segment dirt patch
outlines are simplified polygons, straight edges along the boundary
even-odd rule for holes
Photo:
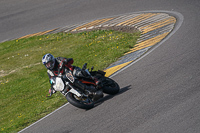
[[[5,71],[4,70],[0,70],[0,77],[4,76]]]
[[[112,27],[107,26],[105,27],[95,27],[90,29],[86,29],[70,32],[73,33],[79,33],[85,31],[101,30],[113,30],[123,32],[130,33],[139,32],[139,30],[137,28],[129,26],[110,26]]]
[[[3,77],[15,72],[22,69],[27,68],[38,65],[42,64],[39,62],[39,63],[28,65],[30,66],[26,66],[19,68],[18,68],[9,72],[3,71],[5,70],[0,70],[0,77]]]

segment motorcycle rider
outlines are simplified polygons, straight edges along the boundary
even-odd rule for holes
[[[71,71],[73,75],[73,76],[78,77],[84,77],[86,76],[82,73],[81,68],[74,66],[72,66],[73,62],[73,58],[68,58],[60,57],[54,58],[54,56],[52,54],[48,53],[43,56],[42,61],[43,65],[47,68],[47,73],[49,77],[50,82],[52,80],[50,79],[59,75],[57,74],[61,73],[63,76],[65,73],[65,69],[67,69]],[[83,91],[87,90],[91,92],[92,93],[96,91],[96,88],[93,86],[88,86],[84,84],[80,81],[76,79],[75,80],[73,84],[73,85],[79,88]],[[53,88],[53,84],[51,84],[51,89],[49,89],[50,96],[51,95],[56,92]],[[94,79],[95,83],[98,84],[99,82],[98,80]]]

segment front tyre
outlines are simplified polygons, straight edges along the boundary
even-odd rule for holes
[[[70,104],[71,104],[79,108],[84,109],[90,109],[94,107],[94,103],[91,99],[86,97],[87,98],[80,98],[78,97],[74,94],[70,92],[69,92],[66,97],[66,98]]]
[[[104,87],[103,88],[103,92],[111,95],[114,95],[118,93],[120,89],[119,85],[113,80],[111,78],[105,77],[104,78],[103,83]]]

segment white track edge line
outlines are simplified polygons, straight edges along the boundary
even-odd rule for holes
[[[49,116],[62,108],[69,104],[68,101],[67,103],[55,110],[49,114],[45,116],[37,121],[33,123],[27,127],[18,132],[19,133],[23,132],[24,131],[30,127],[36,124]]]

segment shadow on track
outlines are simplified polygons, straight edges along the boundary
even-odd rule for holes
[[[115,95],[107,95],[102,98],[99,100],[95,102],[95,107],[99,106],[99,105],[108,100],[113,98],[114,97],[118,95],[120,95],[129,90],[130,88],[131,90],[131,85],[129,85],[125,87],[120,89],[119,93]]]

